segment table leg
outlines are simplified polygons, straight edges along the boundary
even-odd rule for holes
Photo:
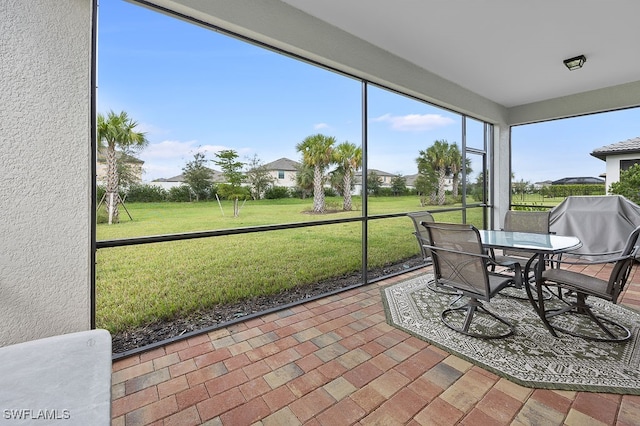
[[[544,305],[543,284],[541,278],[544,267],[544,254],[540,253],[531,257],[525,267],[525,272],[524,276],[527,281],[525,284],[525,288],[530,302],[544,324],[545,326],[554,337],[558,337],[558,336],[546,317]],[[537,259],[537,263],[534,269],[535,285],[537,296],[537,301],[534,297],[528,281],[529,272],[530,272],[532,263]]]

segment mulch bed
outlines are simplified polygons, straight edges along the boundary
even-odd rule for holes
[[[112,353],[117,354],[127,352],[188,333],[207,328],[241,318],[248,315],[266,311],[270,309],[329,293],[344,288],[359,284],[361,280],[361,273],[355,273],[300,287],[296,287],[285,292],[269,296],[262,296],[232,304],[217,306],[209,310],[196,312],[187,316],[164,321],[160,321],[112,335]],[[398,273],[423,264],[422,256],[416,256],[397,263],[368,271],[369,280]]]

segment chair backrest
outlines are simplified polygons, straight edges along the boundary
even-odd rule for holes
[[[536,233],[549,233],[549,219],[550,215],[549,211],[515,211],[511,210],[506,212],[504,226],[505,231],[531,232]]]
[[[503,229],[506,231],[525,232],[547,234],[550,232],[549,223],[550,211],[515,211],[511,210],[506,212],[505,217],[504,225]],[[511,251],[505,250],[504,254],[508,256],[531,257],[535,253],[528,253],[520,251]]]
[[[625,286],[635,262],[638,249],[640,230],[640,226],[634,229],[628,237],[623,250],[620,256],[620,260],[616,261],[613,267],[611,275],[608,282],[607,293],[611,295],[612,301],[615,303],[622,292]]]
[[[407,216],[412,219],[414,226],[415,231],[414,234],[416,236],[422,255],[425,260],[431,260],[431,254],[428,248],[423,245],[431,243],[428,232],[426,228],[419,223],[424,222],[434,222],[434,219],[431,213],[427,211],[418,211],[414,212],[407,213]]]
[[[473,225],[427,222],[423,222],[424,227],[428,230],[431,243],[430,248],[434,265],[435,279],[440,284],[449,286],[461,290],[465,295],[488,301],[490,297],[490,290],[487,263],[489,257],[484,251],[478,230]]]

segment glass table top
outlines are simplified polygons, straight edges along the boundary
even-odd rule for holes
[[[582,244],[578,238],[574,236],[564,236],[552,234],[545,234],[521,232],[493,230],[479,230],[480,236],[484,246],[498,248],[506,248],[533,252],[554,253],[563,252],[579,248]]]

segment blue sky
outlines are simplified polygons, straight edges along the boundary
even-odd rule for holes
[[[294,146],[308,136],[320,133],[358,144],[362,141],[361,116],[361,85],[359,81],[281,55],[121,0],[101,0],[99,8],[98,45],[98,109],[100,113],[125,111],[140,124],[138,129],[145,132],[150,145],[138,155],[144,162],[144,180],[176,176],[197,151],[204,152],[209,160],[221,149],[234,149],[242,160],[255,156],[266,163],[282,157],[300,160]],[[572,176],[597,176],[605,171],[605,163],[588,155],[595,148],[640,136],[640,109],[624,111],[513,128],[513,169],[516,179],[533,182]],[[368,97],[369,167],[392,173],[412,174],[417,172],[415,160],[419,153],[438,139],[461,143],[461,120],[459,115],[371,86]],[[468,127],[468,144],[482,139],[481,123],[471,123]]]

